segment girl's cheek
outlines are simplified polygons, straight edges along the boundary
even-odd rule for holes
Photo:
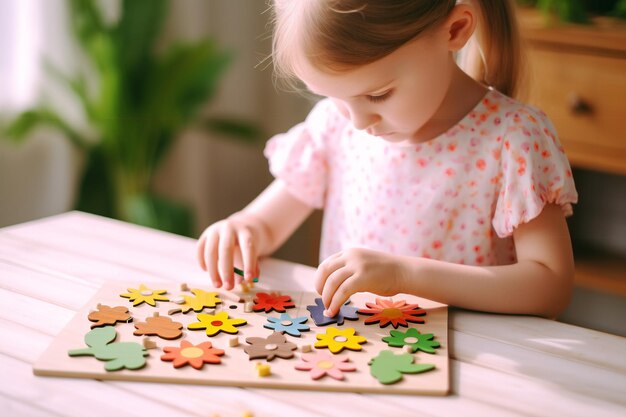
[[[346,105],[341,102],[341,101],[334,99],[332,99],[332,101],[335,105],[342,116],[348,119],[350,119],[350,113]]]

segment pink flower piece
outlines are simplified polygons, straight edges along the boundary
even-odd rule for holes
[[[352,363],[346,362],[349,360],[348,356],[342,355],[334,355],[325,351],[315,352],[302,354],[302,362],[300,362],[295,365],[295,369],[305,371],[310,371],[310,377],[314,380],[319,379],[326,375],[327,375],[337,380],[343,380],[344,376],[343,372],[351,372],[356,371],[356,366]]]

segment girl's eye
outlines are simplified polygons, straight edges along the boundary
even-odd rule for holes
[[[378,95],[367,95],[366,97],[370,102],[375,103],[379,103],[384,101],[390,97],[392,93],[392,90],[388,90],[388,91]]]

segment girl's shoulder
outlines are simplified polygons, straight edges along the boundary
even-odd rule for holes
[[[494,119],[498,117],[504,128],[510,131],[523,127],[540,127],[553,131],[554,129],[549,117],[540,109],[513,98],[507,96],[491,88],[481,103],[486,112],[495,113],[491,115]]]

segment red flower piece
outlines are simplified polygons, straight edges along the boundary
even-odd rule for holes
[[[256,294],[254,301],[253,311],[257,312],[264,310],[266,313],[274,310],[278,312],[285,312],[287,308],[292,308],[296,305],[291,301],[291,297],[286,295],[262,293],[261,292]]]
[[[399,326],[408,327],[408,322],[419,323],[425,323],[424,319],[416,316],[425,316],[427,312],[416,304],[407,304],[405,300],[394,301],[377,298],[375,303],[366,303],[367,308],[358,310],[359,313],[373,316],[364,321],[365,324],[370,324],[379,323],[381,328],[391,324],[395,329]]]

